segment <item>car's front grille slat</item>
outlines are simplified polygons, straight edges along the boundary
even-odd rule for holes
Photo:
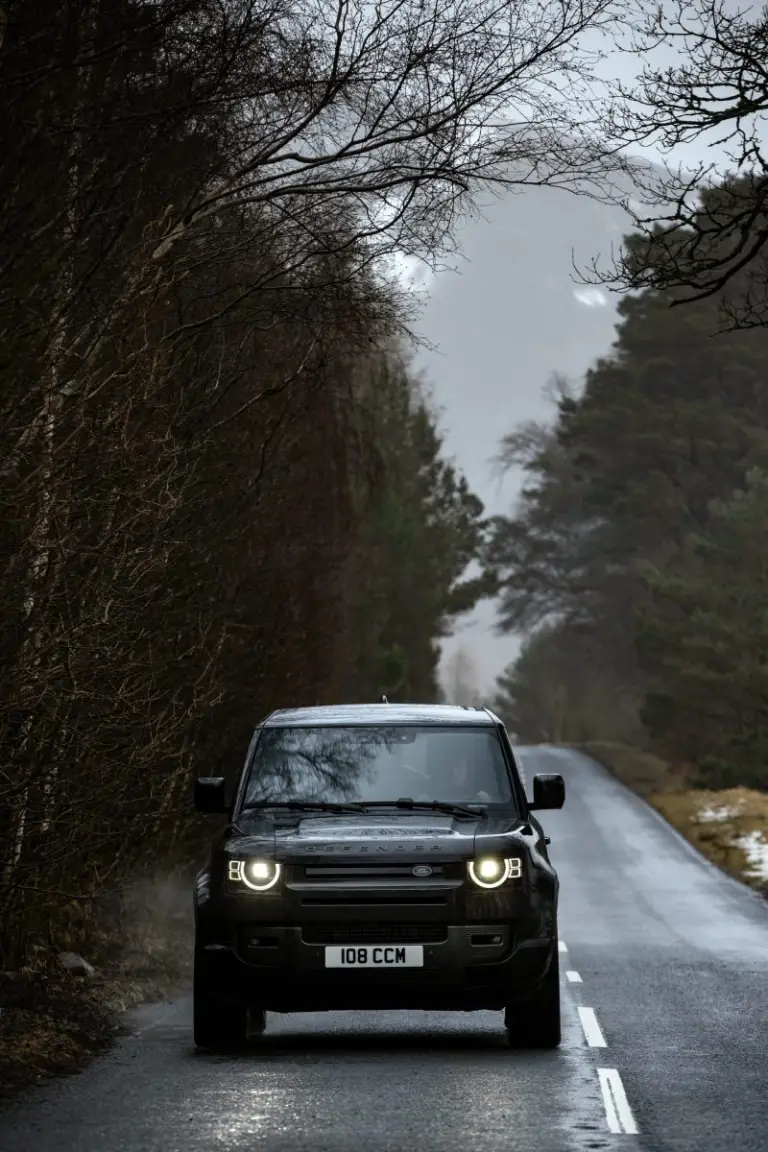
[[[418,863],[401,865],[387,864],[306,866],[303,870],[305,880],[352,879],[364,878],[369,879],[410,878],[421,877],[422,873],[413,869],[422,869],[426,866]],[[429,870],[426,875],[433,878],[443,877],[445,870],[442,865],[429,865]]]
[[[350,922],[351,923],[305,925],[302,929],[302,939],[304,943],[329,945],[338,944],[372,944],[439,943],[444,941],[448,935],[446,925],[435,922],[427,923],[404,923]]]

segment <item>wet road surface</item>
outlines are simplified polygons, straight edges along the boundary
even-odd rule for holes
[[[694,853],[658,816],[588,759],[571,751],[522,749],[527,780],[537,771],[560,771],[566,777],[566,808],[542,816],[562,883],[560,920],[564,1039],[557,1052],[523,1053],[507,1047],[500,1013],[448,1014],[409,1012],[268,1016],[268,1034],[246,1055],[232,1058],[194,1053],[189,999],[135,1013],[130,1034],[106,1057],[80,1075],[38,1089],[0,1115],[1,1152],[246,1152],[450,1152],[577,1152],[628,1148],[666,1152],[764,1152],[768,1145],[768,902],[723,876]]]

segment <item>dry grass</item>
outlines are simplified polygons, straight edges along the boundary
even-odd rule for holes
[[[653,795],[681,792],[690,786],[693,775],[693,769],[673,766],[651,753],[622,744],[605,742],[593,742],[580,746],[580,749],[597,761],[635,792],[647,799]]]
[[[721,790],[705,790],[692,787],[695,770],[687,766],[673,766],[647,752],[619,744],[592,743],[580,747],[625,784],[645,799],[700,852],[730,875],[768,895],[768,864],[760,864],[761,845],[764,860],[768,860],[768,794],[744,788]]]
[[[99,987],[83,987],[77,976],[42,967],[25,967],[19,973],[3,973],[0,977],[0,1001],[2,1008],[0,1019],[0,1099],[8,1099],[22,1089],[37,1083],[52,1075],[77,1070],[109,1045],[117,1030],[117,1018],[112,1015]]]
[[[714,791],[692,790],[677,794],[660,794],[649,797],[651,802],[671,824],[684,834],[695,847],[725,871],[768,895],[768,867],[759,865],[759,845],[764,845],[762,855],[768,864],[768,795],[744,787]],[[753,853],[745,850],[745,841],[755,846]]]

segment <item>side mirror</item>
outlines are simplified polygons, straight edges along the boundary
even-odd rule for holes
[[[224,777],[205,777],[196,779],[194,793],[194,804],[197,811],[209,814],[222,814],[227,812],[226,795],[226,782]]]
[[[533,802],[529,804],[530,808],[536,810],[559,809],[563,807],[565,800],[565,785],[563,777],[557,774],[548,774],[533,776]]]

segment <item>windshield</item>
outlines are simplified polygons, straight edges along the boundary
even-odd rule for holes
[[[243,806],[294,801],[360,803],[408,798],[420,802],[435,801],[459,804],[512,804],[512,788],[496,730],[423,727],[326,727],[265,728],[260,734],[251,762]]]

